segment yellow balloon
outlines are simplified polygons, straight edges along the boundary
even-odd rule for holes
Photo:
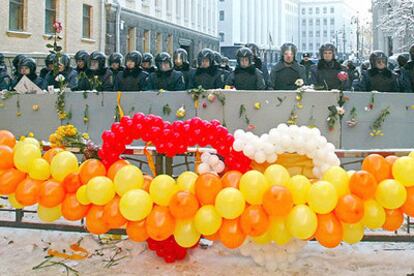
[[[145,191],[141,189],[134,189],[129,191],[122,196],[120,200],[119,207],[121,214],[127,219],[131,221],[137,221],[142,220],[148,216],[151,211],[153,206],[153,202],[149,194]]]
[[[285,186],[287,185],[290,179],[290,176],[288,170],[284,167],[280,165],[276,164],[267,167],[264,173],[265,176],[270,186],[276,185],[280,185]]]
[[[359,222],[360,223],[353,224],[349,224],[343,223],[343,241],[349,244],[354,244],[360,242],[364,236],[364,228],[363,224]]]
[[[388,179],[381,182],[378,186],[376,191],[375,198],[379,204],[383,207],[387,209],[397,209],[401,207],[405,203],[407,196],[407,192],[405,187],[401,183],[396,180],[392,179]]]
[[[398,158],[394,163],[392,167],[392,173],[395,179],[405,186],[408,187],[414,186],[414,158],[406,156],[403,157],[399,158]]]
[[[29,164],[29,177],[36,180],[45,180],[49,179],[50,175],[50,166],[48,162],[44,159],[42,158],[38,158],[34,160]]]
[[[21,205],[16,199],[15,194],[10,194],[8,197],[8,199],[10,203],[11,206],[16,209],[23,209],[24,207],[24,205]]]
[[[28,173],[29,171],[29,166],[32,161],[38,158],[41,158],[41,152],[39,148],[32,144],[22,144],[17,147],[14,151],[13,160],[15,165],[17,169],[23,172]]]
[[[177,180],[178,189],[181,191],[187,191],[193,194],[195,194],[195,183],[197,179],[198,175],[195,173],[190,171],[186,171],[182,173],[181,173]]]
[[[86,186],[86,193],[88,198],[93,204],[98,205],[104,205],[108,203],[112,200],[115,195],[115,188],[113,183],[111,179],[106,177],[101,176],[97,176],[89,180],[89,181]]]
[[[193,246],[198,243],[199,240],[201,235],[196,229],[192,220],[178,220],[180,221],[176,221],[176,223],[174,233],[174,238],[178,245],[185,248],[189,248]]]
[[[277,245],[281,246],[287,244],[292,238],[292,236],[288,230],[287,226],[286,225],[286,219],[283,217],[273,217],[271,219],[269,231],[271,238]]]
[[[364,202],[364,215],[362,221],[363,225],[371,229],[377,229],[382,227],[385,222],[386,218],[386,215],[384,210],[378,202],[372,199]]]
[[[165,175],[159,175],[152,180],[149,190],[152,200],[157,204],[161,206],[168,206],[171,198],[178,190],[178,186],[177,186],[175,181],[171,176]]]
[[[269,185],[264,175],[258,171],[252,170],[247,172],[243,175],[240,180],[239,189],[243,195],[246,201],[250,204],[262,204],[264,194],[269,187]]]
[[[144,181],[144,179],[143,174],[141,170],[135,166],[131,165],[127,165],[123,167],[122,167],[116,174],[114,178],[115,192],[120,196],[124,195],[127,192],[133,189],[138,189],[142,188]]]
[[[306,177],[302,175],[294,175],[290,180],[287,185],[287,187],[291,193],[293,198],[293,201],[295,205],[304,204],[307,202],[307,197],[311,184],[310,180]]]
[[[59,153],[52,159],[50,168],[52,177],[56,180],[61,182],[69,174],[77,172],[79,167],[78,165],[78,161],[76,157],[73,153],[66,151],[64,151]]]
[[[238,189],[230,187],[227,187],[219,192],[216,197],[215,202],[215,207],[218,212],[220,216],[226,219],[234,219],[240,216],[243,212],[245,208],[245,201],[242,193]]]
[[[410,152],[410,154],[408,156],[412,158],[414,158],[414,151]]]
[[[32,144],[39,148],[40,150],[40,147],[41,149],[40,144],[37,139],[30,137],[26,137],[22,142],[25,144]]]
[[[253,237],[250,238],[257,244],[262,245],[270,243],[272,241],[271,236],[271,235],[270,231],[266,231],[265,233],[259,236]]]
[[[61,205],[51,208],[47,208],[40,205],[38,205],[38,208],[37,213],[40,220],[46,222],[51,222],[55,221],[61,217]]]
[[[217,232],[220,228],[222,223],[222,219],[218,212],[217,211],[214,206],[210,205],[203,205],[197,212],[194,218],[194,224],[197,231],[203,235],[211,235]]]
[[[324,174],[322,180],[329,182],[334,185],[335,188],[337,192],[338,197],[342,197],[343,195],[348,194],[350,193],[349,186],[349,180],[350,178],[347,172],[342,168],[338,166],[333,166],[328,169]]]
[[[331,183],[324,181],[318,181],[311,186],[309,190],[308,197],[308,203],[310,208],[315,212],[319,214],[327,214],[331,212],[335,208],[337,203],[338,197],[335,187]]]
[[[80,204],[81,203],[83,205],[89,205],[91,202],[88,197],[86,191],[87,185],[82,185],[76,192],[76,197]]]
[[[305,240],[310,238],[315,232],[317,228],[317,216],[308,206],[304,205],[297,205],[292,209],[287,218],[286,225],[289,232],[292,236],[296,238]]]

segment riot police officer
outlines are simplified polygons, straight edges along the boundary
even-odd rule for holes
[[[142,61],[142,54],[137,51],[132,51],[126,55],[125,62],[125,69],[119,72],[116,77],[114,83],[114,91],[141,91],[145,89],[146,85],[146,80],[148,76],[148,73],[142,70],[140,66]]]
[[[404,67],[404,73],[406,78],[410,80],[411,92],[414,92],[414,44],[410,47],[409,51],[410,57],[410,61],[407,62]]]
[[[311,83],[311,68],[314,64],[312,60],[310,60],[311,56],[309,53],[305,53],[303,54],[303,58],[299,64],[305,67],[305,75],[304,84],[306,85],[310,85]]]
[[[158,90],[177,91],[181,91],[185,90],[185,83],[183,74],[173,69],[173,63],[170,55],[166,52],[162,52],[157,55],[155,59],[156,67],[157,67],[157,71],[150,74],[147,81],[147,90]]]
[[[78,73],[79,74],[82,72],[86,72],[88,68],[87,69],[88,63],[89,55],[85,50],[81,50],[77,52],[74,57],[76,64],[76,70]]]
[[[174,51],[173,58],[174,66],[174,70],[182,72],[183,76],[184,76],[185,86],[186,89],[191,89],[192,87],[191,78],[194,73],[194,69],[190,67],[190,64],[188,58],[188,54],[186,50],[181,48],[179,48]]]
[[[111,54],[108,59],[108,66],[111,71],[112,71],[113,75],[113,80],[115,80],[118,73],[124,70],[124,68],[122,64],[123,62],[123,55],[120,53],[116,52]]]
[[[11,78],[8,73],[7,70],[7,68],[4,61],[4,56],[1,52],[0,55],[0,91],[9,89],[11,84]]]
[[[44,80],[37,75],[36,70],[36,63],[34,59],[32,58],[26,57],[19,62],[19,67],[18,65],[19,71],[19,76],[13,81],[12,86],[11,84],[13,90],[16,85],[17,85],[23,76],[25,76],[28,78],[36,85],[41,89],[46,89],[46,86]]]
[[[147,52],[143,54],[142,64],[141,66],[143,70],[149,74],[150,74],[156,71],[157,68],[152,64],[153,62],[153,56],[152,54]]]
[[[210,49],[206,48],[201,50],[197,58],[197,62],[198,66],[192,78],[193,87],[196,88],[201,87],[204,89],[218,89],[224,87],[225,80],[225,76],[221,70],[216,66],[214,64],[214,52]]]
[[[113,84],[112,73],[106,66],[106,57],[103,53],[98,51],[94,51],[89,58],[89,64],[88,68],[91,72],[88,78],[83,79],[79,79],[78,90],[87,90],[108,91],[113,91]]]
[[[39,76],[44,79],[45,79],[47,74],[54,69],[54,64],[56,57],[56,55],[54,54],[50,54],[46,56],[45,61],[45,67],[41,69]]]
[[[254,57],[253,61],[257,69],[258,69],[262,72],[264,79],[266,83],[267,84],[269,80],[269,72],[266,64],[263,63],[260,57],[259,48],[256,44],[252,43],[248,43],[244,46],[248,48],[252,51]]]
[[[76,89],[78,85],[77,71],[70,66],[70,59],[69,55],[65,54],[61,54],[61,56],[57,59],[58,67],[58,72],[54,72],[54,70],[51,70],[46,76],[46,81],[48,86],[53,85],[55,89],[56,88],[61,88],[61,84],[63,84],[72,90]],[[61,75],[65,78],[64,79],[62,83],[57,80],[57,75]]]

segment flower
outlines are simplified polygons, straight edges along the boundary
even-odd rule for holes
[[[304,83],[303,79],[298,79],[295,81],[295,85],[298,87],[300,87],[304,85]]]
[[[365,111],[369,111],[373,109],[374,105],[371,103],[367,105],[364,109]]]
[[[207,104],[208,103],[204,102],[203,101],[202,106],[204,109],[207,108]]]
[[[84,140],[89,140],[90,138],[88,133],[83,133],[82,136],[82,138],[86,139]]]
[[[65,81],[65,77],[61,74],[60,74],[56,76],[55,81],[60,82],[61,82]]]
[[[207,97],[207,98],[210,102],[214,102],[216,98],[216,97],[217,96],[212,93],[210,93]]]
[[[337,106],[336,107],[337,113],[340,115],[344,115],[345,113],[345,109],[343,107]]]
[[[247,127],[247,130],[250,131],[255,129],[257,127],[253,124],[249,124]]]
[[[337,74],[337,78],[342,82],[346,81],[347,79],[348,81],[348,74],[344,71],[342,71]]]
[[[58,21],[54,21],[53,26],[54,29],[56,33],[60,33],[62,31],[63,27],[62,28],[62,23]]]
[[[184,107],[185,106],[181,106],[176,112],[176,116],[177,118],[181,118],[185,117],[186,113],[186,111]]]
[[[32,137],[33,138],[34,137],[34,133],[33,132],[29,132],[28,135],[28,137]]]
[[[356,126],[358,124],[358,120],[354,119],[350,119],[352,120],[346,121],[347,126],[351,128]]]
[[[257,110],[261,109],[261,103],[260,102],[256,102],[254,105],[254,108]]]
[[[296,105],[298,109],[302,109],[303,108],[303,104],[300,102],[299,101]]]
[[[39,105],[35,104],[36,105],[32,105],[32,110],[34,111],[38,111],[39,109]]]

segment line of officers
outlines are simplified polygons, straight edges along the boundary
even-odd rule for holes
[[[72,68],[69,55],[63,54],[57,56],[53,54],[48,55],[45,60],[45,66],[37,76],[35,59],[21,55],[17,55],[12,62],[14,69],[12,76],[8,75],[4,60],[4,56],[0,53],[0,89],[12,90],[24,75],[42,89],[46,89],[50,86],[57,88],[61,87],[62,83],[73,91],[95,90],[100,91],[135,91],[156,90],[181,91],[193,88],[216,89],[232,86],[239,90],[296,90],[298,86],[297,80],[302,79],[306,85],[313,84],[315,89],[324,90],[341,89],[361,91],[398,92],[413,92],[414,82],[414,44],[410,49],[411,60],[396,71],[388,68],[388,57],[381,51],[375,51],[370,55],[369,66],[363,64],[359,71],[352,63],[340,64],[336,59],[337,50],[333,44],[327,43],[321,46],[319,51],[320,59],[315,65],[308,54],[304,54],[301,62],[296,61],[297,47],[292,43],[286,43],[281,46],[281,59],[271,70],[270,74],[259,56],[259,48],[254,44],[250,43],[236,51],[237,65],[233,71],[229,66],[229,60],[219,53],[207,48],[200,51],[197,57],[196,69],[191,67],[186,50],[181,48],[175,50],[172,58],[167,52],[158,53],[155,58],[149,53],[142,54],[137,51],[132,51],[124,57],[119,53],[113,53],[107,58],[103,52],[95,51],[90,54],[82,50],[75,53],[76,68]],[[337,74],[342,71],[348,72],[348,79],[344,84],[338,79]]]

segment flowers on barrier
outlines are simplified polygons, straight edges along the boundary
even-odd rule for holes
[[[370,132],[370,136],[374,137],[377,136],[383,136],[384,134],[382,130],[382,126],[385,121],[386,118],[391,114],[389,109],[391,108],[389,106],[381,111],[378,117],[372,124],[370,127],[371,131]]]
[[[351,112],[350,110],[351,119],[347,121],[346,122],[348,127],[355,127],[358,123],[358,118],[357,111],[355,107],[352,107]]]

